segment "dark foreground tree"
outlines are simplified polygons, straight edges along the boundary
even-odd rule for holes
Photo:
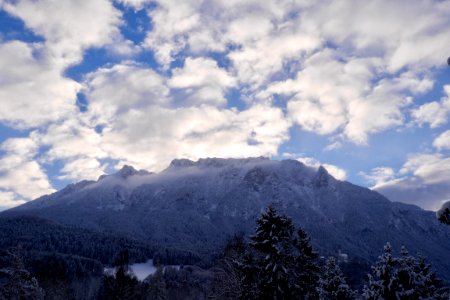
[[[445,224],[450,225],[450,200],[448,203],[447,201],[437,213],[438,219],[441,223]]]
[[[247,299],[317,299],[318,267],[316,263],[317,254],[313,250],[309,242],[309,238],[303,230],[299,229],[296,236],[294,236],[294,226],[291,219],[283,215],[278,214],[274,208],[270,206],[258,219],[255,233],[251,238],[250,248],[243,257],[240,269],[243,274],[243,287],[244,295],[240,298]]]
[[[279,214],[270,206],[265,213],[257,220],[257,226],[255,234],[251,238],[250,246],[258,253],[257,262],[257,272],[259,279],[257,286],[261,297],[268,299],[284,299],[290,296],[290,292],[294,290],[293,269],[292,269],[294,260],[293,253],[293,237],[294,227],[291,220],[285,216]]]
[[[225,246],[217,265],[212,269],[213,273],[213,279],[210,296],[208,297],[211,299],[231,300],[243,298],[243,295],[248,292],[243,290],[244,282],[244,274],[242,267],[244,264],[244,258],[247,250],[247,245],[244,240],[244,236],[241,232],[228,240]]]
[[[140,286],[139,282],[133,274],[129,270],[129,257],[128,250],[122,250],[116,257],[114,264],[116,268],[114,275],[109,275],[105,274],[103,280],[103,288],[99,297],[100,299],[123,300],[132,300],[141,298],[140,291]]]
[[[384,248],[384,253],[380,256],[378,261],[372,266],[372,274],[368,274],[369,280],[368,285],[364,289],[363,295],[364,299],[376,300],[381,299],[397,299],[401,300],[430,299],[438,299],[447,300],[449,297],[449,290],[443,286],[442,282],[430,268],[430,265],[426,264],[423,258],[416,258],[409,255],[405,248],[402,248],[401,257],[394,257],[392,253],[392,246],[388,243]]]
[[[294,277],[293,275],[294,285],[293,296],[297,299],[317,299],[319,296],[317,290],[320,274],[320,269],[317,263],[318,253],[315,251],[310,243],[310,239],[306,232],[300,227],[297,232],[297,236],[294,240],[294,265],[293,269]]]
[[[166,300],[167,298],[167,294],[166,283],[164,278],[163,271],[162,267],[158,267],[157,271],[149,278],[148,282],[148,286],[144,299],[151,300]]]
[[[37,300],[44,299],[45,294],[42,288],[40,288],[37,280],[33,277],[30,274],[25,268],[23,261],[21,248],[17,247],[10,251],[9,254],[11,261],[11,267],[0,271],[8,277],[8,279],[5,285],[0,287],[0,299],[17,300]]]

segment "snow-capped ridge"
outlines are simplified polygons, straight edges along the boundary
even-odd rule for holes
[[[266,162],[270,162],[270,158],[266,157],[260,157],[238,158],[217,158],[215,157],[211,158],[201,158],[196,161],[193,161],[189,159],[173,159],[168,168],[168,169],[179,168],[199,167],[200,168],[219,168],[227,166],[239,166],[249,164],[254,164]]]
[[[100,176],[98,180],[99,181],[111,176],[116,177],[123,178],[121,179],[126,179],[131,176],[138,175],[148,175],[152,174],[152,173],[145,170],[137,170],[132,166],[128,165],[124,165],[120,170],[113,174],[109,175],[105,174]]]
[[[321,166],[319,166],[316,173],[313,178],[313,182],[316,187],[319,188],[328,186],[330,179],[334,179],[328,172],[325,167]]]

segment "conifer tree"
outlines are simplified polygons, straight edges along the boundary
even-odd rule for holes
[[[342,272],[339,266],[336,262],[335,258],[330,257],[323,268],[322,275],[319,281],[318,293],[320,300],[340,300],[355,299],[355,293],[350,288],[346,282]]]
[[[392,248],[389,243],[384,248],[384,253],[372,267],[372,273],[369,277],[369,285],[365,287],[363,295],[364,299],[378,300],[379,299],[402,299],[406,300],[413,299],[448,299],[449,295],[449,290],[442,285],[442,282],[430,268],[423,258],[417,258],[410,256],[403,246],[400,257],[394,257],[392,254]]]
[[[300,227],[297,232],[297,236],[294,240],[295,251],[293,273],[294,271],[294,294],[296,299],[318,299],[317,287],[320,269],[317,264],[318,253],[314,251],[312,246],[310,243],[310,239],[306,232]]]
[[[388,242],[384,247],[384,253],[380,256],[378,260],[372,267],[372,274],[368,274],[369,280],[368,285],[364,289],[363,295],[365,299],[375,300],[382,299],[396,299],[395,292],[396,289],[395,284],[395,274],[396,260],[392,254],[392,246]]]
[[[288,293],[293,290],[292,281],[291,279],[292,275],[291,270],[293,258],[292,254],[293,246],[292,239],[294,228],[291,220],[285,216],[279,215],[272,206],[269,206],[265,213],[257,220],[257,226],[255,234],[251,238],[252,241],[250,245],[258,254],[257,260],[258,268],[258,276],[260,280],[257,285],[261,298],[268,299],[289,299]]]
[[[248,287],[243,288],[246,284],[245,274],[252,274],[251,270],[244,272],[244,265],[251,266],[251,263],[247,264],[245,258],[248,253],[248,248],[244,238],[244,233],[240,233],[229,239],[225,246],[224,250],[217,266],[213,269],[214,275],[212,286],[209,298],[225,300],[229,299],[232,300],[244,298],[251,299],[251,297],[243,294],[250,294]],[[254,280],[250,280],[251,283]]]
[[[115,276],[111,276],[105,275],[104,278],[103,286],[104,291],[100,298],[102,299],[121,300],[130,300],[138,298],[139,283],[135,276],[129,271],[129,253],[127,249],[126,249],[119,252],[116,257],[114,263],[116,268],[115,272]]]
[[[157,270],[151,277],[149,281],[149,284],[148,295],[146,299],[151,300],[165,300],[167,299],[167,295],[166,284],[164,277],[163,270],[160,266]]]
[[[29,272],[25,268],[22,257],[22,251],[20,247],[18,247],[9,252],[12,262],[11,267],[3,272],[9,274],[9,278],[7,283],[2,287],[0,287],[0,299],[17,300],[37,300],[44,299],[45,292],[41,287],[40,289],[37,279],[31,276]]]
[[[437,213],[438,219],[441,223],[445,224],[450,225],[450,200],[448,203],[447,201]]]

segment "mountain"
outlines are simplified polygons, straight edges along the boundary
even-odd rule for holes
[[[51,195],[47,195],[2,213],[1,216],[33,215],[63,223],[94,229],[116,232],[160,246],[180,248],[202,254],[211,254],[223,245],[225,239],[237,231],[252,232],[255,220],[270,204],[293,219],[296,224],[304,227],[311,237],[313,244],[322,255],[336,255],[340,250],[351,258],[359,258],[372,261],[379,255],[385,243],[389,241],[397,251],[404,244],[412,255],[419,253],[427,258],[444,278],[450,279],[450,227],[440,224],[436,219],[434,212],[425,211],[416,206],[392,202],[376,192],[333,178],[322,166],[316,170],[294,160],[275,161],[265,158],[229,159],[208,158],[195,161],[184,159],[172,161],[169,167],[160,173],[149,173],[126,166],[116,174],[102,176],[96,181],[84,181],[71,185]]]

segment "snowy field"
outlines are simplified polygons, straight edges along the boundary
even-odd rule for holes
[[[155,273],[157,269],[153,264],[153,260],[151,259],[147,261],[148,262],[134,264],[129,266],[132,271],[139,281],[143,281],[144,279],[150,275]]]
[[[156,268],[153,264],[153,260],[151,259],[143,263],[138,263],[130,265],[129,264],[129,269],[136,277],[139,281],[143,281],[147,276],[154,274],[157,270],[157,266]],[[111,275],[115,274],[115,269],[109,267],[104,269],[104,273],[107,274]],[[179,269],[179,265],[171,265],[167,266],[163,266],[163,270],[167,267],[172,267],[178,269]]]

